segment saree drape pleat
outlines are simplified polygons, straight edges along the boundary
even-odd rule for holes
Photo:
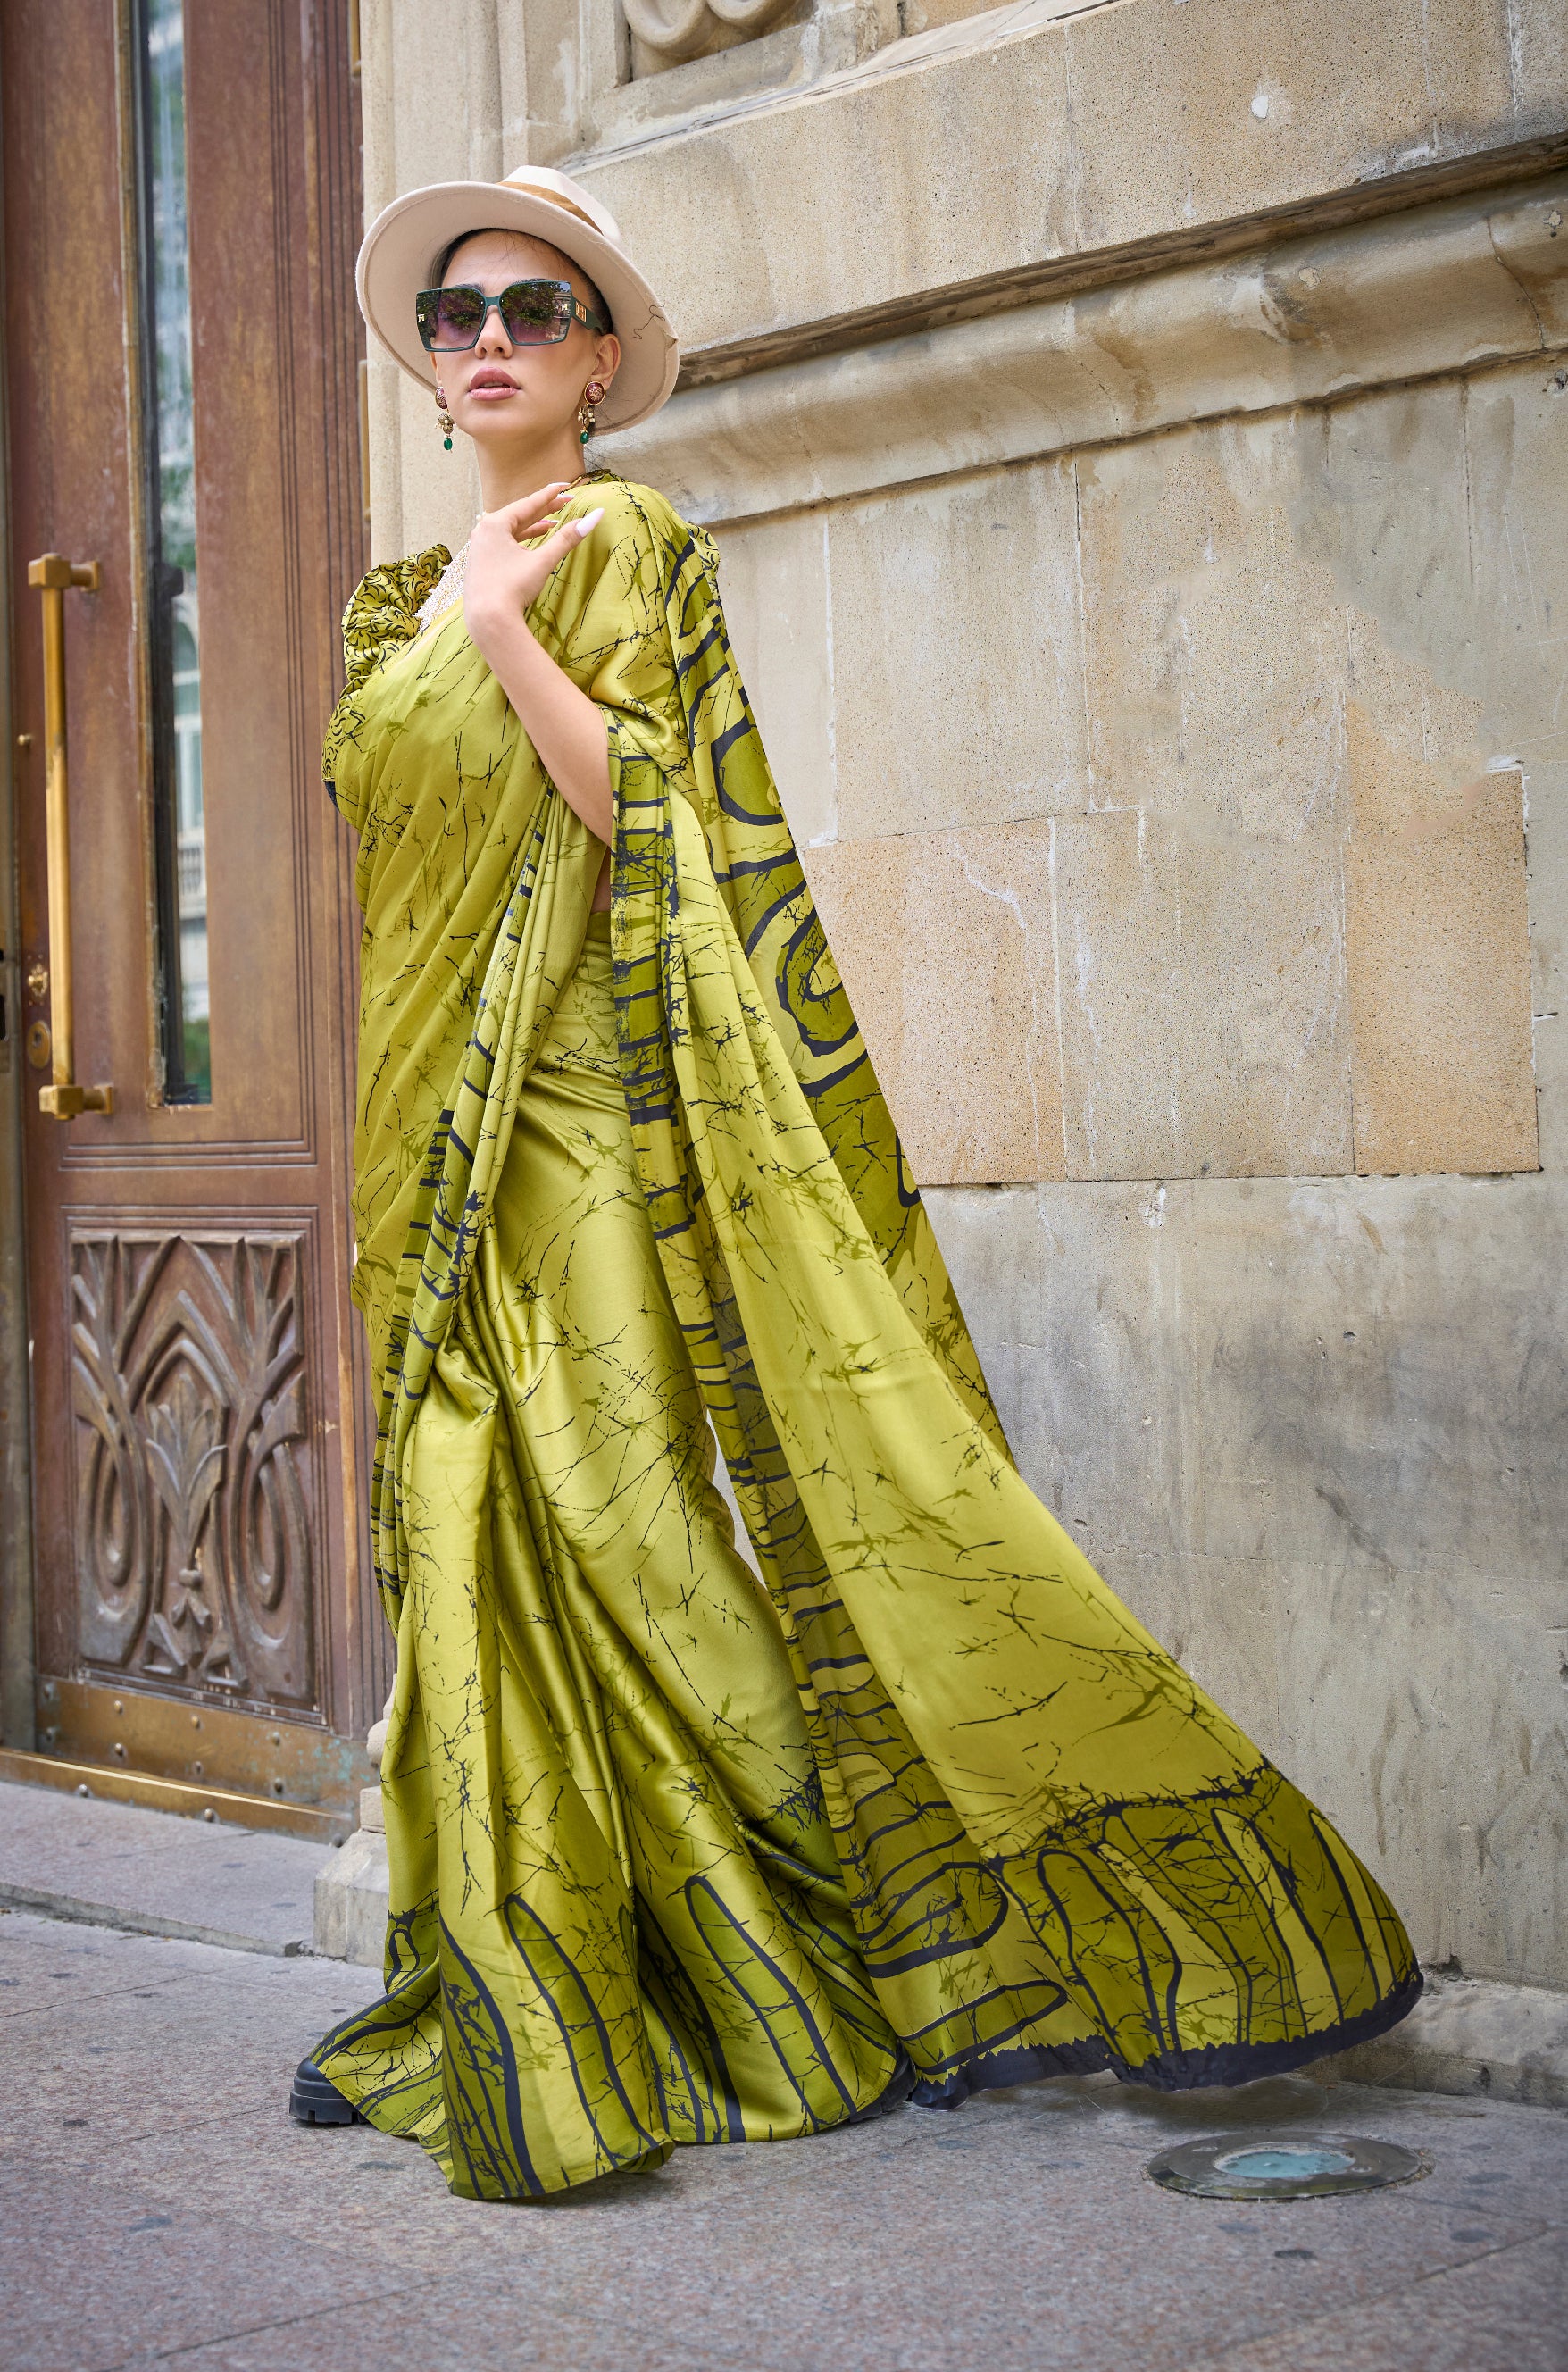
[[[1017,1475],[808,894],[725,633],[712,547],[649,491],[602,478],[582,495],[606,511],[533,607],[534,632],[607,715],[617,820],[610,932],[588,913],[600,851],[552,786],[454,609],[420,632],[415,612],[447,563],[440,548],[367,577],[344,622],[351,675],[324,752],[339,808],[359,830],[364,948],[354,1273],[381,1394],[374,1515],[378,1572],[400,1648],[384,1777],[392,1890],[385,1998],[328,2037],[318,2060],[377,2126],[417,2136],[467,2196],[531,2197],[702,2141],[796,2135],[900,2098],[1095,2067],[1165,2087],[1224,2083],[1296,2064],[1394,2022],[1421,1984],[1398,1914],[1351,1850],[1124,1610]],[[715,1433],[744,1516],[760,1588],[713,1482]]]

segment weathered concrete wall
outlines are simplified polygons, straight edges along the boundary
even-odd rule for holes
[[[1555,0],[1038,0],[983,17],[930,8],[931,31],[845,58],[841,11],[627,84],[598,0],[472,0],[436,28],[383,5],[367,41],[371,202],[424,178],[563,158],[614,207],[696,352],[691,382],[656,424],[605,452],[716,529],[732,628],[794,824],[1024,1470],[1143,1617],[1327,1808],[1394,1887],[1425,1959],[1480,1975],[1568,1985],[1564,1848],[1568,1053],[1561,1015],[1568,892],[1568,17]],[[374,447],[377,550],[462,537],[475,493],[441,452],[423,400],[380,378]],[[468,77],[470,114],[432,102],[436,64]]]

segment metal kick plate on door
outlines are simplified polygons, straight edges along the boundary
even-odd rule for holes
[[[47,1678],[40,1683],[38,1711],[39,1743],[59,1756],[182,1782],[213,1785],[277,1801],[336,1811],[353,1808],[360,1789],[377,1778],[361,1742],[343,1739],[318,1724],[238,1714],[220,1704],[169,1699],[136,1690]]]

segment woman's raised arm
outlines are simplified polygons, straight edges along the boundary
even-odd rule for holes
[[[553,784],[595,837],[609,844],[613,828],[607,728],[603,714],[543,649],[528,625],[526,611],[560,562],[588,534],[603,515],[600,508],[558,527],[554,511],[568,488],[560,483],[480,517],[470,538],[464,587],[465,620],[470,638],[500,683]],[[518,540],[544,533],[540,543]]]

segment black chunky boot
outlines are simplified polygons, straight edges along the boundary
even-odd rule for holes
[[[289,2099],[289,2113],[296,2122],[319,2125],[343,2125],[366,2122],[358,2109],[337,2088],[308,2056],[300,2063],[294,2078]]]

